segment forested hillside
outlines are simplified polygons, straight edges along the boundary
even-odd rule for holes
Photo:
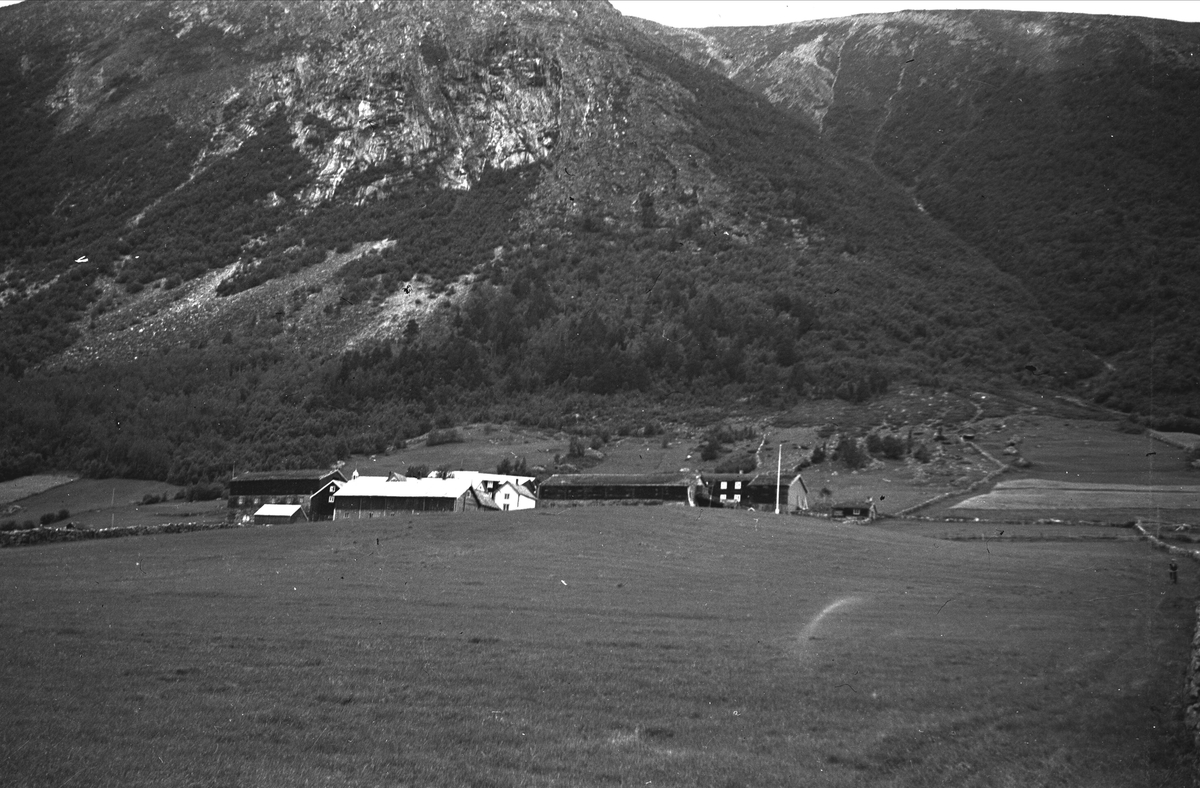
[[[862,402],[904,381],[936,386],[1033,385],[1069,392],[1103,374],[1103,364],[1020,277],[987,254],[984,241],[945,221],[948,210],[855,150],[834,146],[805,117],[681,56],[603,4],[303,3],[135,3],[94,6],[48,2],[0,9],[0,122],[8,123],[0,164],[11,183],[1,232],[0,478],[49,467],[187,482],[224,478],[231,469],[325,465],[356,451],[376,452],[434,428],[487,419],[564,426],[582,409],[617,423],[644,408],[685,416],[693,407],[734,403],[770,410],[825,396]],[[1115,379],[1109,396],[1139,401]]]
[[[1197,300],[1200,295],[1200,150],[1193,130],[1200,121],[1200,29],[1195,25],[1150,19],[984,11],[873,15],[776,27],[678,31],[640,22],[654,38],[802,117],[831,144],[870,161],[912,193],[928,213],[1002,269],[1021,280],[1053,323],[1081,340],[1109,369],[1083,390],[1095,401],[1126,410],[1196,415],[1195,396],[1200,387]]]

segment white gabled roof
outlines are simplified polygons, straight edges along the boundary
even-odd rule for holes
[[[454,470],[447,474],[447,478],[462,479],[468,479],[474,482],[495,482],[499,483],[510,482],[515,485],[521,485],[533,481],[535,477],[510,475],[463,470]]]
[[[264,504],[254,514],[254,516],[265,516],[288,517],[294,516],[298,512],[302,511],[301,505],[287,504]]]
[[[497,495],[506,488],[510,488],[516,493],[521,496],[527,497],[536,501],[536,496],[526,487],[521,484],[515,484],[511,481],[507,481],[495,490]]]
[[[350,480],[333,494],[334,499],[356,497],[421,498],[458,498],[473,486],[469,479],[403,478],[392,480],[384,476],[360,476]]]

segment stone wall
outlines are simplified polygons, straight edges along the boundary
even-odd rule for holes
[[[1190,657],[1185,681],[1184,696],[1184,721],[1193,745],[1193,754],[1200,754],[1200,602],[1196,608],[1193,635],[1190,650]],[[1169,555],[1189,558],[1200,562],[1200,551],[1168,544],[1155,536],[1139,521],[1135,525],[1142,538],[1150,542],[1154,547],[1167,551]],[[1200,785],[1200,758],[1193,761],[1196,783]]]
[[[170,533],[177,533],[224,528],[242,527],[236,523],[206,523],[191,522],[150,525],[124,526],[98,529],[84,529],[60,527],[41,527],[25,530],[0,532],[0,547],[21,546],[55,542],[63,542]]]

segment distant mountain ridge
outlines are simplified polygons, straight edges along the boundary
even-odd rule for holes
[[[760,47],[761,73],[786,78],[765,43],[797,32],[717,40],[716,34],[658,30],[597,3],[144,2],[85,4],[33,0],[0,11],[0,171],[9,185],[0,204],[0,377],[0,477],[49,466],[189,482],[218,478],[230,467],[313,467],[466,419],[558,424],[588,403],[747,403],[783,408],[811,396],[865,400],[903,381],[942,386],[998,381],[1083,392],[1132,409],[1153,410],[1118,356],[1111,373],[1100,333],[1056,313],[1055,279],[1033,277],[1035,254],[1001,256],[988,228],[1004,226],[1022,251],[1034,243],[1001,223],[1023,215],[999,189],[991,222],[973,224],[957,212],[977,198],[933,142],[920,142],[904,90],[884,95],[847,35],[839,55],[863,73],[855,102],[814,103],[829,56],[814,40],[835,41],[840,22],[788,51],[816,52],[802,90],[738,83],[758,70],[730,71],[700,51]],[[966,115],[996,112],[978,91],[963,99]],[[956,141],[981,132],[969,119],[954,127]],[[1184,304],[1193,282],[1172,272]]]

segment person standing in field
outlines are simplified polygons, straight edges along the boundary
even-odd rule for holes
[[[1169,569],[1170,579],[1173,584],[1177,584],[1177,574],[1178,566],[1176,562],[1172,560],[1169,565]]]

